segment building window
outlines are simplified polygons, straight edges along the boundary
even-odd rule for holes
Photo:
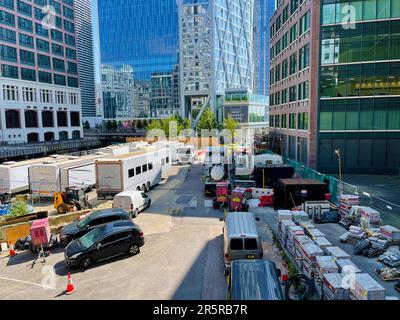
[[[37,101],[36,94],[36,89],[32,88],[24,87],[22,89],[23,97],[23,101],[26,102],[35,102]]]
[[[289,88],[289,102],[295,102],[297,99],[297,87],[296,85]]]
[[[78,105],[78,97],[77,93],[69,93],[69,103],[72,105]]]
[[[55,91],[56,101],[57,104],[65,104],[67,103],[66,98],[66,93],[62,91]]]
[[[289,66],[290,71],[290,75],[292,75],[296,73],[297,71],[297,54],[295,53],[290,56],[290,68]]]
[[[309,65],[309,60],[310,48],[309,44],[307,44],[299,50],[299,71],[304,69],[308,67]]]
[[[36,81],[36,74],[35,70],[23,68],[21,68],[21,79],[24,80],[32,81]]]
[[[27,135],[27,142],[30,143],[39,142],[39,134],[37,133],[30,133],[28,134]]]
[[[9,101],[18,101],[19,99],[19,95],[18,88],[17,86],[7,85],[3,85],[3,99]]]
[[[53,111],[43,111],[42,114],[42,126],[46,128],[50,127],[54,127]]]
[[[26,128],[36,128],[38,127],[38,123],[37,112],[32,110],[28,110],[26,111],[25,112],[25,124]]]
[[[72,136],[73,139],[77,140],[81,138],[81,134],[80,131],[73,131]]]
[[[68,140],[68,133],[67,131],[63,131],[59,133],[59,140],[62,141]]]
[[[80,125],[80,116],[79,112],[75,112],[75,111],[70,113],[71,122],[71,126],[75,127],[79,127]]]
[[[6,120],[6,128],[19,128],[21,127],[20,122],[20,116],[19,111],[15,110],[8,110],[5,112]]]
[[[63,111],[58,111],[57,114],[57,121],[58,127],[67,127],[68,125],[67,112]]]
[[[52,103],[52,92],[50,90],[46,89],[40,89],[40,102],[45,103]]]
[[[52,132],[46,132],[44,135],[44,140],[47,142],[54,141],[54,133]]]
[[[310,11],[309,11],[300,19],[299,32],[301,36],[304,33],[309,30],[310,26]]]

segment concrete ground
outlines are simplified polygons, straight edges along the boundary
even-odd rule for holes
[[[222,225],[219,219],[224,214],[207,207],[203,197],[203,184],[200,178],[204,168],[195,165],[191,170],[187,167],[173,167],[170,179],[153,189],[150,193],[153,205],[134,221],[142,227],[145,234],[146,243],[140,254],[134,257],[120,257],[95,265],[87,271],[72,270],[72,277],[76,292],[69,297],[62,294],[66,287],[68,270],[64,265],[62,248],[54,250],[43,265],[40,259],[33,265],[34,256],[28,252],[21,252],[15,258],[0,258],[0,299],[156,299],[225,299],[226,283],[224,275]]]

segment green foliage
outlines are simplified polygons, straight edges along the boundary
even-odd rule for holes
[[[159,129],[157,130],[162,130],[162,124],[160,120],[158,119],[153,119],[150,121],[151,122],[147,124],[146,129],[147,131],[154,130]]]
[[[144,128],[143,122],[140,120],[138,120],[136,124],[136,128],[140,130]]]
[[[17,217],[29,214],[29,207],[27,203],[23,201],[18,201],[10,207],[9,214],[9,216],[16,217]]]
[[[85,131],[90,130],[90,125],[88,121],[85,121],[83,127],[83,128]]]
[[[233,119],[231,115],[229,115],[228,118],[225,119],[223,124],[223,128],[230,131],[232,138],[234,138],[235,134],[235,129],[237,129],[239,125],[239,122],[234,119]]]
[[[209,130],[216,129],[217,127],[217,122],[214,114],[209,107],[206,109],[205,109],[201,117],[197,126],[197,129],[200,130],[204,129]]]
[[[165,133],[166,137],[170,137],[170,128],[171,122],[176,122],[177,124],[177,133],[178,135],[181,131],[190,127],[190,123],[188,119],[183,119],[180,117],[175,115],[161,120],[157,119],[153,119],[146,127],[147,132],[148,131],[157,129],[161,130]]]

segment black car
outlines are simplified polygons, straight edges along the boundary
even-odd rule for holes
[[[73,222],[63,227],[60,234],[60,240],[62,245],[65,246],[73,240],[81,237],[95,228],[105,224],[117,221],[126,220],[131,220],[130,214],[125,211],[121,209],[107,209],[93,212],[81,220]]]
[[[137,255],[140,251],[140,247],[144,246],[144,235],[139,226],[130,221],[119,221],[107,224],[94,229],[79,239],[73,241],[65,248],[64,252],[65,262],[68,267],[79,267],[87,269],[95,262],[104,260],[124,254]]]

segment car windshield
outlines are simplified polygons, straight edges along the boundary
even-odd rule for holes
[[[77,226],[81,229],[82,229],[91,222],[91,220],[90,216],[87,216],[81,220],[77,223]]]
[[[95,228],[95,229],[91,231],[79,239],[80,244],[81,244],[84,249],[88,249],[89,248],[102,239],[103,235],[104,228]]]

